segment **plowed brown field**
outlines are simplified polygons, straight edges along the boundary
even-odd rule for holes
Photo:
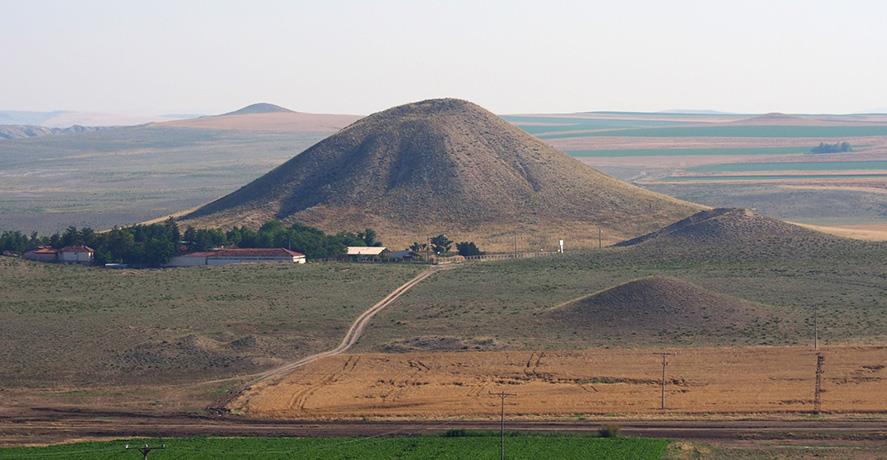
[[[232,411],[254,417],[287,418],[484,418],[498,415],[499,399],[490,393],[504,391],[514,394],[507,401],[510,416],[574,417],[582,414],[659,415],[661,358],[654,349],[594,349],[581,351],[360,354],[343,355],[322,359],[296,371],[278,383],[257,385],[230,404]],[[813,350],[803,347],[726,347],[669,350],[666,395],[668,413],[708,414],[785,413],[812,411],[816,356]],[[887,346],[839,346],[820,349],[825,355],[822,401],[823,411],[839,413],[887,412]]]

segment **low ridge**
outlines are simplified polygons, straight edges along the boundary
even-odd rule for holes
[[[187,222],[197,225],[258,225],[273,218],[313,225],[329,231],[358,230],[369,226],[377,229],[388,246],[402,246],[438,233],[448,233],[452,238],[476,241],[487,250],[510,248],[515,235],[520,235],[520,244],[528,249],[551,248],[560,237],[573,247],[596,245],[599,226],[607,240],[614,241],[649,231],[690,214],[702,207],[630,185],[604,174],[556,150],[473,103],[455,99],[435,99],[404,105],[365,117],[315,145],[255,181],[185,217]]]
[[[277,105],[268,103],[255,103],[234,111],[223,114],[221,116],[254,114],[265,113],[278,113],[293,112],[293,111]]]
[[[714,246],[723,247],[770,248],[781,246],[789,250],[794,250],[799,246],[820,246],[849,241],[845,239],[805,228],[776,219],[761,215],[749,209],[735,208],[718,208],[699,212],[656,231],[618,243],[614,246],[666,246],[678,248],[698,248]]]
[[[646,336],[654,339],[668,337],[670,341],[677,337],[743,337],[745,330],[773,318],[773,313],[769,307],[711,291],[680,279],[660,276],[654,276],[634,280],[594,293],[559,306],[547,313],[549,317],[569,328],[577,328],[591,334],[610,337],[616,342],[627,336]]]

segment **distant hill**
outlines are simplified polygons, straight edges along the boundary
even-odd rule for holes
[[[107,128],[101,127],[88,127],[77,125],[72,126],[68,128],[54,128],[41,126],[27,125],[0,125],[0,140],[22,139],[27,138],[68,134],[90,132]]]
[[[296,112],[280,106],[268,103],[256,103],[225,114],[161,123],[157,126],[169,127],[262,132],[293,133],[318,133],[325,134],[335,132],[361,118],[362,116],[342,114],[317,114]]]
[[[368,116],[315,145],[251,183],[185,217],[187,223],[198,225],[258,225],[272,218],[315,225],[328,231],[358,230],[367,227],[377,228],[387,245],[399,247],[444,231],[457,240],[476,240],[483,249],[508,249],[517,237],[523,246],[552,248],[559,237],[574,247],[596,244],[599,226],[607,239],[616,240],[648,231],[690,214],[702,207],[641,189],[604,174],[556,150],[473,103],[454,99],[434,99],[401,106]]]
[[[293,112],[293,111],[274,104],[266,103],[255,103],[234,111],[222,115],[222,116],[239,115],[266,113],[282,113]]]
[[[111,113],[67,111],[50,111],[46,112],[28,111],[6,111],[0,110],[0,125],[23,125],[54,128],[69,128],[77,125],[98,127],[123,126],[131,126],[154,122],[161,122],[193,117],[192,115],[176,114],[157,115],[140,113]]]
[[[771,316],[773,310],[766,306],[714,292],[680,279],[658,276],[633,280],[558,306],[546,313],[549,318],[562,323],[570,329],[580,329],[597,336],[605,335],[624,336],[638,335],[655,341],[657,337],[726,337],[742,335],[742,331]]]

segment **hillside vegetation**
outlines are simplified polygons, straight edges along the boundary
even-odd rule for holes
[[[530,239],[535,247],[552,246],[558,238],[568,237],[574,246],[597,244],[598,226],[610,240],[632,237],[688,215],[702,208],[635,187],[599,172],[559,152],[475,104],[455,99],[436,99],[401,106],[368,116],[322,141],[246,186],[184,217],[186,222],[198,225],[227,226],[244,224],[258,225],[272,218],[301,222],[330,231],[356,230],[373,227],[388,244],[400,248],[442,232],[461,240],[471,240],[490,250],[509,248],[515,235]]]
[[[425,350],[458,348],[459,344],[467,349],[552,349],[596,346],[767,345],[808,343],[812,338],[814,312],[818,312],[819,336],[830,343],[878,342],[887,336],[887,244],[850,240],[826,235],[741,210],[707,211],[632,242],[629,246],[574,252],[551,257],[477,264],[438,274],[401,297],[399,305],[376,316],[360,346],[363,350]],[[643,279],[651,274],[668,278]]]
[[[36,263],[0,256],[0,349],[0,385],[8,388],[21,386],[160,383],[204,380],[247,373],[334,346],[357,315],[421,270],[415,266],[326,264],[221,266],[180,269],[118,270]]]

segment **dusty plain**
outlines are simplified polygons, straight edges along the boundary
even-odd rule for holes
[[[501,407],[495,393],[508,392],[507,409],[511,417],[544,418],[581,418],[591,415],[658,417],[679,414],[713,415],[802,413],[813,411],[816,352],[810,347],[707,347],[674,349],[628,348],[519,352],[458,352],[342,355],[322,360],[296,371],[279,383],[257,386],[229,406],[234,412],[255,418],[332,419],[367,418],[452,418],[483,419],[497,416]],[[820,349],[826,358],[823,379],[823,410],[829,413],[882,413],[887,411],[887,346],[831,346]],[[666,411],[660,410],[661,352],[669,352],[666,376]]]

